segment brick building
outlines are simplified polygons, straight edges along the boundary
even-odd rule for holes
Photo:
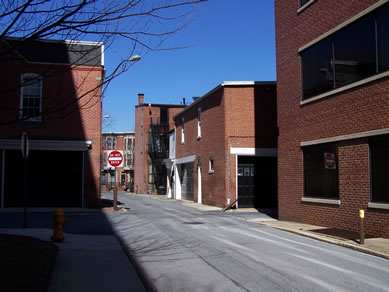
[[[166,169],[164,159],[168,158],[168,134],[174,127],[172,116],[184,108],[186,104],[180,105],[158,104],[144,103],[144,94],[138,94],[138,105],[135,106],[135,148],[134,159],[135,163],[134,186],[134,191],[138,193],[144,193],[156,191],[160,193],[165,193],[167,181],[166,180]]]
[[[112,150],[118,150],[123,152],[123,167],[115,167],[115,173],[118,189],[120,191],[128,190],[129,191],[133,191],[134,179],[134,156],[135,134],[134,132],[106,132],[102,133],[103,147],[103,167],[101,175],[101,183],[102,191],[107,191],[111,190],[112,186],[111,176],[109,170],[111,168],[108,163],[107,158],[108,152]]]
[[[238,199],[237,207],[275,208],[277,204],[277,147],[276,102],[276,82],[224,82],[174,116],[176,131],[176,154],[174,164],[174,185],[176,198],[190,200],[200,203],[222,207]]]
[[[101,90],[99,86],[104,78],[103,43],[71,41],[37,40],[28,42],[17,39],[1,39],[0,44],[1,69],[0,75],[0,207],[24,207],[24,162],[20,150],[22,132],[26,132],[29,138],[30,153],[27,160],[28,178],[28,207],[99,207],[100,190],[101,120]]]
[[[277,84],[279,140],[278,146],[279,154],[278,172],[279,184],[279,219],[315,224],[354,231],[359,231],[359,210],[365,210],[365,227],[368,234],[389,237],[389,78],[389,20],[389,1],[369,0],[347,1],[323,0],[297,1],[275,0],[277,59]]]

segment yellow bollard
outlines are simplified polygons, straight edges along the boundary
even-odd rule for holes
[[[365,236],[364,223],[364,219],[365,215],[364,210],[359,210],[360,222],[360,244],[363,245],[364,245],[365,241]]]
[[[67,222],[67,220],[64,215],[64,211],[60,208],[57,208],[54,213],[54,218],[53,235],[51,236],[51,240],[57,242],[61,242],[64,240],[63,231],[64,224],[68,223]]]

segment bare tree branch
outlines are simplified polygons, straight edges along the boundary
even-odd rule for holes
[[[84,40],[104,43],[104,54],[109,54],[115,42],[119,41],[125,45],[128,49],[120,58],[113,70],[106,75],[104,80],[91,89],[84,93],[81,88],[77,88],[78,94],[77,98],[63,103],[50,102],[45,110],[39,113],[49,119],[60,113],[64,115],[69,114],[76,109],[75,104],[86,108],[101,100],[102,96],[96,97],[95,93],[101,88],[103,96],[107,87],[113,79],[127,71],[133,64],[128,60],[133,54],[141,54],[147,51],[169,50],[187,47],[188,44],[181,44],[177,46],[166,46],[166,40],[192,23],[199,15],[198,5],[208,0],[1,0],[0,5],[0,41],[15,38],[29,44],[36,40],[43,39],[68,40]],[[43,74],[43,78],[51,78],[68,70],[75,66],[82,66],[83,56],[80,52],[80,59],[69,67],[47,66],[47,70]],[[12,46],[0,46],[0,61],[8,56],[16,48]],[[21,108],[17,108],[4,104],[0,104],[0,113],[19,112]],[[15,88],[0,88],[0,97],[8,90],[15,90]],[[8,124],[21,120],[18,118],[14,120],[9,120],[4,123]]]

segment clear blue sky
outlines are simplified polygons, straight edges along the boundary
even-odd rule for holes
[[[135,106],[138,102],[137,93],[145,93],[145,103],[180,104],[184,96],[189,103],[193,96],[202,96],[223,81],[263,81],[276,80],[275,43],[274,0],[211,0],[202,7],[200,17],[189,27],[175,35],[169,40],[172,46],[188,45],[193,44],[189,47],[181,50],[150,52],[142,56],[141,60],[133,65],[130,70],[111,82],[103,100],[103,113],[109,114],[112,119],[112,125],[103,130],[117,132],[134,131],[135,125]],[[105,65],[108,71],[112,68],[109,63],[114,57],[108,53],[105,56]]]

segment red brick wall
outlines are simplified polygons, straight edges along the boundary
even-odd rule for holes
[[[225,147],[224,143],[225,129],[223,88],[221,88],[209,96],[197,103],[196,106],[191,107],[182,114],[178,115],[175,120],[176,128],[176,158],[186,157],[192,155],[198,155],[201,160],[202,190],[202,202],[207,205],[224,206],[226,202],[225,179],[225,156],[224,151]],[[201,138],[197,140],[197,109],[201,106],[201,117],[202,121],[201,130]],[[197,161],[195,161],[194,168],[194,198],[197,202]],[[181,145],[181,120],[183,116],[185,120],[185,143]],[[209,174],[209,158],[214,157],[214,173]]]
[[[102,78],[103,68],[82,66],[72,67],[65,65],[50,65],[26,63],[19,59],[5,58],[3,69],[0,73],[0,78],[3,82],[1,105],[12,109],[0,114],[0,122],[18,119],[19,114],[21,73],[35,73],[43,75],[42,109],[44,113],[41,122],[30,122],[20,121],[7,125],[0,126],[0,138],[9,139],[19,139],[25,130],[31,139],[85,140],[92,140],[92,147],[85,155],[85,207],[95,207],[99,206],[100,190],[101,121],[102,116],[101,89],[92,90],[98,85],[96,78]],[[91,90],[92,92],[79,99],[80,95]]]
[[[105,136],[116,137],[116,145],[115,150],[123,151],[123,159],[126,157],[124,157],[125,151],[125,136],[129,136],[129,133],[104,133],[102,136],[102,140],[103,140],[102,144],[104,144],[104,140]],[[117,185],[119,191],[124,191],[128,183],[127,178],[126,180],[126,184],[122,184],[121,181],[121,173],[126,171],[125,170],[124,165],[125,162],[123,161],[123,167],[116,167],[116,171]],[[102,186],[102,191],[109,191],[110,189],[110,182],[107,181],[107,185],[106,186]],[[106,149],[105,150],[103,145],[102,147],[102,155],[104,155],[104,151],[111,151]],[[103,159],[102,157],[102,161],[103,163]]]
[[[135,108],[135,136],[134,159],[134,191],[140,193],[145,192],[145,178],[146,180],[145,173],[145,161],[147,153],[144,152],[146,146],[144,146],[145,142],[144,133],[144,107],[140,106]]]
[[[229,165],[227,165],[227,152],[232,147],[244,147],[248,148],[267,147],[276,148],[277,135],[276,118],[276,108],[275,85],[261,85],[259,86],[227,86],[221,87],[210,95],[201,100],[176,117],[177,137],[176,157],[179,158],[194,155],[201,158],[202,170],[202,202],[208,205],[223,206],[227,204],[228,190],[232,201],[236,197],[236,155],[229,155]],[[201,110],[201,139],[197,139],[197,110],[200,106]],[[184,116],[185,122],[185,143],[181,145],[181,120]],[[197,159],[195,163],[194,194],[195,201],[197,201]],[[214,157],[215,169],[213,174],[208,174],[210,157]],[[228,189],[227,170],[230,174],[230,184]]]
[[[377,2],[377,0],[343,1],[317,1],[297,15],[297,1],[291,3],[289,0],[275,0],[276,20],[278,121],[279,131],[279,216],[281,220],[290,220],[348,229],[357,231],[359,222],[358,209],[366,209],[370,198],[369,159],[367,140],[354,140],[339,143],[339,194],[341,205],[336,207],[312,203],[302,203],[303,189],[303,158],[300,142],[385,128],[389,127],[388,113],[389,109],[388,99],[389,79],[385,78],[300,106],[302,97],[301,78],[301,64],[298,49]],[[389,230],[383,230],[389,223],[388,211],[368,209],[366,213],[367,233],[389,236]]]
[[[160,107],[168,107],[168,117],[169,121],[168,130],[174,129],[174,123],[172,117],[177,113],[182,110],[182,106],[160,105],[154,105],[148,106],[148,102],[143,105],[137,106],[135,112],[135,152],[134,156],[135,162],[134,180],[135,190],[139,193],[145,193],[148,191],[153,189],[153,185],[148,183],[148,174],[149,164],[151,161],[148,154],[149,132],[151,130],[150,125],[151,123],[156,124],[160,122]]]
[[[225,98],[226,104],[225,108],[226,121],[225,154],[231,147],[242,148],[277,148],[277,125],[276,88],[275,84],[266,84],[247,87],[225,87]],[[233,154],[229,154],[229,166],[227,166],[227,159],[225,159],[226,169],[229,168],[230,177],[229,186],[230,200],[236,199],[236,164],[237,155]],[[226,189],[228,182],[226,179]]]

